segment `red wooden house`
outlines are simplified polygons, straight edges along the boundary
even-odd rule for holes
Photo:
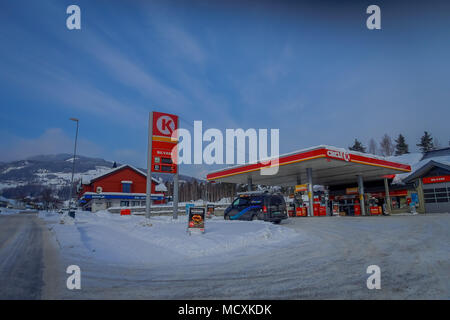
[[[123,165],[94,177],[87,181],[82,181],[79,186],[78,191],[79,203],[84,210],[90,210],[94,212],[107,209],[111,207],[134,207],[145,206],[146,198],[146,190],[147,178],[146,173],[130,165]],[[151,192],[152,203],[157,204],[165,203],[165,197],[167,190],[164,184],[156,179],[152,177]]]

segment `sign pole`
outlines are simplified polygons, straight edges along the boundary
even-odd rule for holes
[[[173,196],[173,219],[177,219],[178,217],[178,208],[179,184],[179,168],[178,163],[177,163],[176,172],[174,176],[173,183],[174,181]],[[178,119],[177,117],[176,124],[176,128],[178,128]],[[178,161],[178,154],[176,156],[177,161]],[[178,141],[178,137],[177,135],[177,139]],[[177,146],[175,147],[178,148]],[[177,150],[178,153],[178,149]]]
[[[151,215],[151,190],[152,180],[151,176],[152,166],[152,148],[153,126],[153,112],[149,112],[148,133],[148,142],[147,163],[147,176],[146,197],[146,218],[149,219]]]

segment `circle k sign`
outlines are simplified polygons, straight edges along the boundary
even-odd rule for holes
[[[153,135],[160,136],[165,136],[170,137],[172,134],[177,128],[177,123],[178,117],[174,115],[157,112],[153,112]]]
[[[350,162],[350,155],[348,152],[340,151],[331,150],[327,150],[327,156],[335,158],[341,159],[348,162],[349,160]]]

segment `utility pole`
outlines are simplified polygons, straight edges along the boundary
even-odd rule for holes
[[[179,165],[177,162],[176,172],[173,179],[174,183],[173,205],[173,219],[177,219],[178,218],[178,214],[179,190]],[[177,154],[176,159],[178,163],[178,145],[175,146],[175,147],[177,151]],[[178,117],[177,119],[176,127],[177,129],[179,124],[178,121]],[[178,143],[178,133],[176,137],[177,141],[177,145]]]
[[[77,140],[79,124],[79,119],[75,118],[70,118],[70,120],[76,122],[76,131],[74,149],[72,165],[72,169],[71,182],[69,200],[69,213],[72,200],[73,194],[74,173],[75,167],[76,150],[77,146]]]

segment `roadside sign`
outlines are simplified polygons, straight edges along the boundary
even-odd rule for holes
[[[150,219],[151,213],[151,202],[152,172],[167,173],[173,174],[174,187],[173,194],[173,218],[177,220],[178,212],[178,199],[179,185],[178,181],[177,150],[178,137],[175,132],[178,128],[178,116],[160,112],[153,111],[149,113],[148,130],[147,166],[146,202],[146,217]]]
[[[169,173],[175,174],[177,171],[176,155],[177,137],[173,136],[174,131],[178,129],[178,116],[154,111],[153,114],[152,141],[151,164],[152,168],[152,172]]]
[[[190,207],[189,209],[188,222],[188,231],[190,235],[192,232],[203,233],[204,233],[205,229],[205,208],[203,207]]]

